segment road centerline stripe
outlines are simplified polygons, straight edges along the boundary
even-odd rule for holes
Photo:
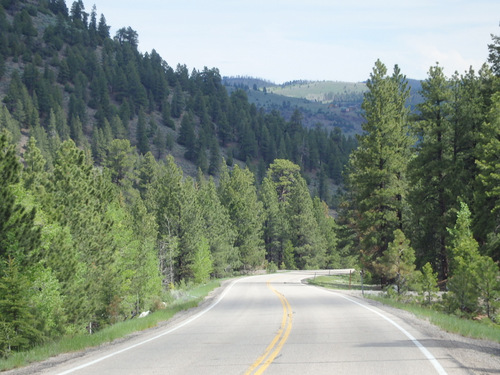
[[[288,338],[291,331],[293,314],[289,303],[285,296],[271,286],[271,279],[266,282],[267,287],[278,296],[282,305],[283,311],[282,319],[280,328],[275,336],[264,352],[250,367],[244,374],[248,375],[252,374],[257,375],[262,374],[278,355]]]

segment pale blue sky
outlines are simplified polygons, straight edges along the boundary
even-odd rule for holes
[[[278,83],[300,79],[319,80],[362,81],[367,79],[377,58],[390,68],[397,63],[408,78],[425,79],[429,68],[437,62],[445,68],[445,72],[449,77],[456,71],[462,73],[471,66],[477,71],[488,58],[487,44],[491,42],[490,34],[500,34],[500,0],[412,0],[343,0],[123,0],[83,0],[88,14],[96,4],[98,17],[103,13],[114,37],[117,28],[130,26],[139,33],[139,50],[144,53],[155,49],[174,70],[178,63],[186,65],[189,70],[217,67],[223,76],[246,75],[262,78]],[[70,10],[72,1],[66,0]]]

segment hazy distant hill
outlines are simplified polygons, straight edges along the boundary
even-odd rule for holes
[[[319,124],[325,127],[339,127],[345,134],[353,134],[360,133],[363,120],[361,106],[364,94],[367,90],[366,84],[362,82],[316,81],[296,80],[279,85],[263,79],[250,77],[224,77],[223,84],[227,86],[229,91],[240,89],[246,90],[250,102],[268,111],[277,110],[288,120],[297,107],[304,115],[304,125],[309,128]],[[409,105],[414,109],[415,105],[422,100],[418,93],[421,88],[421,81],[409,79],[408,83],[411,90]]]
[[[304,116],[303,123],[305,127],[312,127],[320,125],[326,128],[339,127],[344,133],[352,135],[361,131],[362,118],[361,113],[361,105],[363,98],[363,92],[367,90],[365,84],[342,83],[342,91],[338,82],[318,81],[314,82],[304,81],[295,81],[277,85],[269,81],[247,77],[226,77],[222,80],[230,92],[240,88],[246,91],[249,101],[257,106],[262,108],[269,112],[275,110],[279,111],[285,118],[289,119],[293,113],[295,109],[299,109]],[[324,99],[332,95],[330,100]]]
[[[285,96],[307,99],[311,101],[317,101],[325,103],[336,103],[340,104],[347,103],[358,103],[362,101],[363,95],[367,90],[365,83],[357,83],[333,81],[296,81],[284,84],[267,88],[268,92]]]

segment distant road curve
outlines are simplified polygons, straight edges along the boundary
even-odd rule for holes
[[[360,374],[459,374],[482,373],[500,373],[500,359],[494,355],[497,349],[496,345],[483,347],[475,341],[470,345],[449,340],[451,336],[438,330],[406,313],[346,294],[304,284],[301,280],[333,271],[295,271],[291,272],[253,276],[236,279],[221,288],[210,304],[202,309],[160,329],[153,329],[129,339],[73,356],[67,361],[50,360],[12,373],[73,374],[204,374]],[[461,357],[466,353],[474,358],[466,363]],[[485,361],[474,363],[473,359],[485,356]]]

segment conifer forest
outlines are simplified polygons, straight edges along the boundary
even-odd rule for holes
[[[375,61],[363,100],[363,132],[355,137],[345,136],[339,128],[305,127],[299,109],[288,120],[275,110],[269,112],[250,103],[244,90],[227,91],[217,68],[189,71],[185,64],[172,68],[153,50],[145,54],[138,51],[139,34],[128,26],[111,35],[104,15],[98,16],[95,5],[89,12],[79,0],[68,9],[64,0],[0,0],[0,357],[61,337],[86,332],[88,326],[103,327],[161,307],[163,295],[180,283],[196,283],[263,270],[350,268],[363,272],[365,280],[385,286],[394,285],[398,296],[409,290],[422,292],[424,305],[438,289],[446,291],[439,306],[445,311],[469,318],[483,313],[496,324],[500,319],[500,38],[493,35],[488,59],[481,69],[446,76],[441,65],[431,66],[420,90],[421,101],[414,108],[408,105],[410,90],[404,72]]]

